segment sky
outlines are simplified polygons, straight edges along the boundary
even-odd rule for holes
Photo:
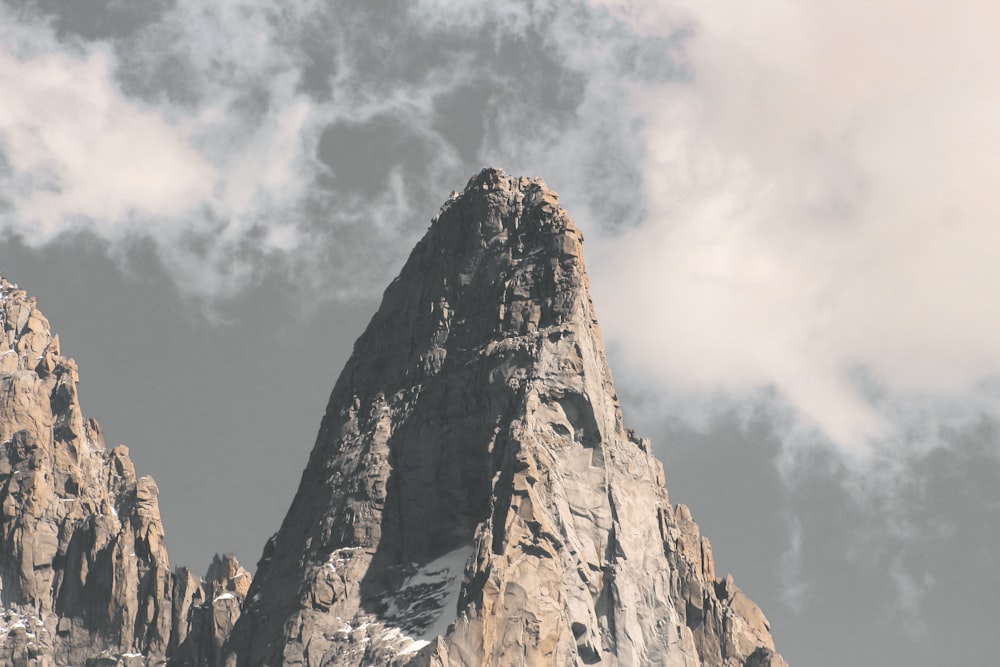
[[[0,3],[0,272],[33,294],[80,368],[84,413],[101,421],[110,444],[127,443],[139,471],[156,478],[172,562],[204,570],[215,552],[231,551],[250,566],[289,505],[337,374],[387,285],[448,195],[486,164],[545,179],[583,231],[592,288],[627,422],[654,442],[673,502],[685,502],[713,544],[720,571],[729,571],[770,618],[778,648],[792,665],[991,665],[1000,646],[1000,529],[1000,310],[991,294],[1000,280],[1000,124],[1000,44],[994,35],[1000,9],[986,1],[635,0],[355,1],[36,0]]]

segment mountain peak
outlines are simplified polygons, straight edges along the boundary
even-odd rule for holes
[[[285,663],[454,665],[595,664],[780,665],[762,613],[727,580],[715,580],[710,547],[686,511],[669,505],[661,467],[646,442],[624,426],[589,292],[580,232],[543,181],[509,176],[491,167],[472,177],[462,194],[449,199],[390,287],[336,384],[300,486],[279,532],[269,541],[229,648],[241,666]]]
[[[651,444],[625,427],[598,326],[583,259],[583,237],[544,180],[511,177],[488,167],[448,200],[391,285],[333,388],[316,442],[287,516],[265,547],[254,578],[229,554],[215,557],[204,580],[183,567],[170,574],[155,481],[137,476],[125,446],[106,449],[98,423],[84,418],[78,401],[76,364],[61,354],[59,340],[26,292],[0,279],[0,597],[0,663],[36,666],[81,664],[247,666],[288,664],[313,666],[646,665],[781,667],[764,615],[728,577],[717,578],[710,545],[684,505],[671,506]]]

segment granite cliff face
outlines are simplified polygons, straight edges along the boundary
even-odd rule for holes
[[[174,573],[173,594],[173,624],[169,654],[170,664],[179,667],[211,667],[222,664],[221,653],[223,646],[239,616],[252,580],[251,574],[243,568],[232,554],[226,554],[221,557],[216,554],[204,580],[185,567],[180,568]]]
[[[3,607],[0,634],[0,660],[3,664],[74,665],[97,663],[155,664],[164,662],[171,626],[169,566],[157,501],[158,489],[151,477],[137,477],[126,446],[107,449],[98,423],[83,417],[77,395],[77,365],[61,355],[58,336],[52,335],[47,321],[24,292],[2,280],[0,287],[0,499],[3,508],[0,523],[0,599]]]
[[[654,665],[775,667],[786,663],[775,653],[764,614],[728,578],[716,578],[710,547],[685,507],[669,504],[661,464],[651,455],[649,443],[625,428],[588,289],[580,234],[543,181],[512,177],[487,168],[446,204],[391,286],[335,386],[300,486],[281,528],[266,545],[246,605],[225,649],[227,665]]]
[[[151,477],[137,477],[126,446],[107,449],[98,422],[83,417],[77,393],[78,373],[76,362],[61,355],[59,337],[51,333],[48,321],[24,291],[0,278],[0,564],[0,666],[139,666],[170,664],[204,667],[219,664],[219,652],[238,616],[252,577],[231,555],[215,559],[204,581],[184,567],[171,574],[158,505],[158,487]]]

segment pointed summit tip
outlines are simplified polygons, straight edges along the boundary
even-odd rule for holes
[[[540,197],[550,196],[557,202],[559,197],[558,193],[550,189],[544,180],[538,177],[532,178],[523,176],[517,177],[508,175],[501,167],[490,166],[484,168],[469,180],[463,194],[473,193],[482,191],[499,190],[505,191],[518,190],[526,194],[533,193]]]
[[[509,175],[500,167],[486,167],[472,177],[462,192],[453,191],[432,221],[431,230],[415,251],[419,253],[424,243],[442,247],[446,254],[470,254],[504,252],[513,248],[517,253],[535,251],[553,253],[557,256],[571,255],[582,263],[582,235],[560,202],[559,193],[549,188],[543,179]]]

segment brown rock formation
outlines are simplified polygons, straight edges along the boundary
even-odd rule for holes
[[[179,568],[175,574],[173,594],[174,626],[171,638],[171,665],[189,667],[210,667],[221,664],[221,651],[224,643],[240,615],[252,578],[251,574],[243,568],[232,554],[226,554],[221,557],[216,555],[203,581],[186,568]]]
[[[51,334],[48,322],[22,290],[0,279],[0,536],[0,614],[0,664],[30,665],[163,664],[170,633],[170,573],[157,501],[158,489],[151,477],[137,477],[125,446],[107,450],[98,422],[84,419],[77,396],[77,365],[61,355],[58,337]]]
[[[58,336],[51,335],[48,322],[22,290],[0,279],[0,538],[0,666],[100,665],[134,667],[166,664],[207,667],[219,664],[221,648],[238,617],[252,577],[231,554],[215,558],[204,581],[183,567],[171,575],[157,500],[159,490],[151,477],[137,477],[125,446],[106,449],[98,422],[83,418],[77,395],[78,374],[75,362],[60,355]]]
[[[605,356],[583,264],[581,235],[545,183],[487,169],[447,203],[392,284],[336,384],[300,486],[282,526],[266,546],[246,606],[227,647],[229,662],[241,665],[646,665],[779,666],[765,617],[729,578],[716,579],[710,548],[684,506],[670,506],[660,466],[647,442],[625,428]]]

